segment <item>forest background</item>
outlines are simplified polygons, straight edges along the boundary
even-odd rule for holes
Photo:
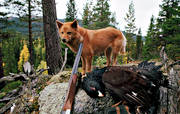
[[[22,66],[27,60],[33,65],[34,69],[38,70],[38,69],[50,67],[49,74],[54,74],[58,72],[62,64],[64,55],[64,49],[66,46],[57,39],[60,45],[55,47],[61,52],[57,56],[53,58],[49,57],[56,53],[51,50],[47,49],[47,47],[50,43],[44,34],[45,30],[44,26],[46,24],[44,19],[45,17],[43,13],[44,11],[48,10],[45,6],[43,9],[42,2],[44,1],[36,0],[3,0],[0,4],[0,78],[4,76],[9,75],[9,73],[18,73],[24,71]],[[146,36],[142,36],[141,29],[136,27],[135,22],[136,22],[134,5],[133,1],[130,2],[129,7],[126,12],[126,16],[124,18],[126,24],[123,31],[127,39],[127,54],[124,56],[119,56],[118,60],[118,64],[122,64],[131,62],[135,61],[148,60],[159,60],[159,53],[162,46],[166,46],[165,47],[167,54],[170,59],[175,61],[180,59],[180,5],[179,0],[162,0],[158,17],[152,16],[150,20],[150,24],[147,31],[148,31]],[[78,1],[72,0],[67,0],[67,10],[65,19],[58,19],[63,22],[72,21],[76,18],[81,26],[90,29],[96,29],[103,28],[108,26],[112,26],[116,28],[118,23],[116,18],[115,13],[110,11],[110,0],[98,0],[95,4],[92,0],[88,0],[84,6],[83,10],[82,19],[77,18],[77,9],[76,4],[78,4]],[[66,68],[72,68],[73,63],[75,54],[68,50],[68,59],[66,64]],[[103,66],[106,61],[104,55],[99,57],[95,57],[94,60],[93,65]],[[56,66],[52,61],[59,62]],[[56,15],[51,15],[56,19],[57,19]],[[56,10],[56,6],[52,8]],[[56,32],[56,30],[52,29]]]

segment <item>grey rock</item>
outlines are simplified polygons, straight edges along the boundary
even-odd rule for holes
[[[103,108],[111,107],[114,103],[112,97],[107,93],[106,92],[106,96],[102,98],[92,98],[87,95],[84,90],[80,89],[79,90],[75,97],[74,112],[75,113],[91,113],[99,111],[105,109]]]
[[[55,83],[57,84],[52,84],[46,87],[45,88],[45,89],[41,91],[39,99],[39,101],[40,109],[39,107],[40,114],[60,114],[65,98],[66,93],[67,92],[68,84],[69,83]],[[114,103],[111,96],[107,93],[106,92],[106,96],[102,98],[98,98],[94,99],[88,96],[85,92],[85,91],[79,88],[77,93],[76,96],[75,96],[73,113],[91,113],[96,112],[103,109],[107,107],[111,107]]]
[[[43,89],[40,93],[40,96],[38,100],[38,102],[40,106],[39,108],[40,114],[60,114],[61,108],[63,104],[64,98],[65,100],[66,89],[68,87],[68,83],[58,83],[56,84],[50,84],[50,85],[45,87],[44,90]]]

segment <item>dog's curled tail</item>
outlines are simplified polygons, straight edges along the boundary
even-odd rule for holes
[[[127,40],[123,33],[121,32],[123,40],[122,42],[122,46],[120,52],[120,54],[125,55],[126,53],[126,48]]]

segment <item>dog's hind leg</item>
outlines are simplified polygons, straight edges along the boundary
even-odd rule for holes
[[[92,56],[86,56],[86,70],[87,72],[91,72],[91,68],[92,60]]]
[[[111,62],[111,55],[112,49],[110,47],[106,49],[105,52],[104,52],[107,59],[106,66],[110,66]]]

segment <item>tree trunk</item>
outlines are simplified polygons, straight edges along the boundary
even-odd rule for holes
[[[4,76],[3,71],[3,64],[2,57],[1,44],[0,45],[0,78],[2,78]]]
[[[29,26],[28,24],[29,32],[29,48],[30,58],[30,62],[32,66],[33,63],[33,57],[32,44],[32,22],[31,9],[31,0],[28,0],[28,20]]]
[[[142,48],[142,40],[140,35],[139,34],[136,38],[136,57],[137,61],[139,58],[140,60],[141,54],[142,50],[141,52]]]
[[[49,68],[48,73],[51,74],[58,73],[61,67],[63,62],[61,53],[61,49],[60,45],[59,36],[56,23],[57,16],[56,15],[56,7],[55,0],[42,0],[43,11],[43,15],[44,31],[45,40],[46,52],[46,56],[47,66],[49,66]]]

